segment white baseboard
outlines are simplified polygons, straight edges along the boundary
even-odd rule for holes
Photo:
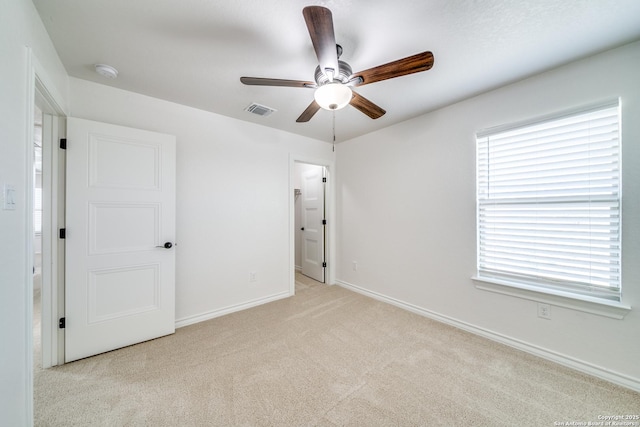
[[[177,319],[175,323],[176,329],[204,321],[219,317],[236,312],[271,302],[291,296],[292,295],[287,291],[242,303],[203,313],[186,317],[181,319]]]
[[[336,279],[336,284],[350,290],[423,316],[455,327],[540,357],[593,376],[630,389],[640,393],[640,380],[587,362],[540,347],[536,345],[458,320],[382,294]]]

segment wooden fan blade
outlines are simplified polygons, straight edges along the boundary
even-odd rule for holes
[[[279,79],[263,78],[253,77],[241,77],[240,80],[243,84],[248,85],[271,86],[296,87],[313,88],[317,87],[317,83],[306,81],[293,80]]]
[[[337,75],[339,72],[338,58],[332,17],[332,13],[329,9],[319,6],[308,6],[303,9],[303,15],[317,56],[319,63],[320,69],[328,73],[328,70],[332,70],[333,75]]]
[[[386,111],[364,97],[360,95],[354,91],[350,104],[357,109],[368,116],[373,119],[377,119],[384,115]]]
[[[319,104],[314,100],[297,119],[296,122],[302,123],[303,122],[308,122],[318,111],[321,108]]]
[[[361,79],[361,82],[355,82],[355,86],[360,86],[371,83],[415,73],[429,70],[433,65],[434,61],[434,57],[431,52],[427,51],[418,54],[375,67],[358,73],[354,73],[349,80]]]

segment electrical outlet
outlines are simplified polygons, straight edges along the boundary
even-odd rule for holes
[[[352,262],[352,267],[353,271],[357,271],[358,269],[358,263],[355,261]]]
[[[538,317],[545,319],[551,319],[551,315],[550,306],[549,304],[542,303],[538,303]]]
[[[252,283],[257,281],[257,273],[255,272],[250,272],[249,275],[249,282]]]

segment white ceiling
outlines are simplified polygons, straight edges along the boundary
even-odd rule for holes
[[[425,113],[460,100],[601,51],[640,39],[640,0],[305,0],[33,0],[69,75],[325,141],[332,141],[332,112],[321,110],[307,123],[295,123],[296,119],[313,99],[313,89],[247,86],[239,82],[240,76],[263,77],[312,81],[317,61],[302,14],[303,7],[312,4],[327,6],[332,11],[337,42],[344,47],[341,59],[349,63],[355,72],[428,50],[435,55],[435,65],[429,71],[380,82],[358,88],[358,92],[388,111],[381,119],[373,120],[350,106],[335,113],[337,141],[349,139]],[[108,80],[94,72],[96,63],[106,63],[119,69],[117,80]],[[274,108],[278,112],[266,117],[256,116],[243,110],[253,102]]]

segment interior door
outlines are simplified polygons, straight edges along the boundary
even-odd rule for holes
[[[74,118],[67,118],[67,171],[65,327],[65,361],[68,362],[173,333],[175,329],[175,159],[175,136],[168,135]]]
[[[324,273],[326,268],[323,267],[324,259],[324,243],[325,237],[324,233],[325,227],[323,224],[325,218],[324,211],[324,184],[323,180],[324,168],[320,166],[309,165],[302,173],[302,224],[303,228],[302,235],[302,273],[307,276],[321,282],[325,281]]]

